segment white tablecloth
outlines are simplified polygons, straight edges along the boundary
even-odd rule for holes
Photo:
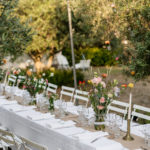
[[[20,111],[12,111],[8,108],[7,104],[5,105],[1,105],[0,103],[0,123],[4,126],[10,129],[10,130],[18,135],[25,137],[31,140],[46,146],[48,147],[48,150],[125,150],[125,148],[119,143],[112,140],[110,140],[104,137],[101,137],[100,139],[93,143],[88,142],[80,140],[80,138],[78,138],[78,139],[74,136],[75,135],[82,134],[82,138],[84,134],[84,131],[86,136],[87,132],[83,129],[79,128],[76,130],[74,125],[71,126],[73,127],[70,127],[55,129],[48,126],[47,125],[51,120],[54,121],[54,122],[60,120],[53,117],[49,113],[50,117],[46,117],[38,112],[33,111],[35,110],[28,109]],[[26,116],[30,115],[28,114],[33,114],[34,112],[34,115],[31,115],[31,118],[36,114],[40,116],[41,114],[45,120],[44,119],[42,124],[42,120],[39,116],[40,120],[39,121],[37,116],[37,120],[33,120]],[[74,130],[74,135],[70,135],[72,129],[73,132]],[[15,104],[12,104],[12,108],[13,106]],[[75,130],[76,131],[78,132],[76,134]],[[49,115],[47,114],[45,115],[45,116]]]

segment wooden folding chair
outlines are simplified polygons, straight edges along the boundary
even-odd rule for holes
[[[30,140],[23,137],[20,137],[23,143],[24,150],[32,150],[32,149],[36,150],[34,149],[39,150],[48,150],[48,148],[42,145],[36,143]]]
[[[8,83],[7,81],[8,85],[12,83],[12,86],[15,86],[17,78],[16,76],[12,75],[11,74],[9,78],[8,79]]]
[[[75,90],[74,99],[74,104],[77,100],[80,101],[87,103],[85,104],[87,108],[89,100],[89,92],[79,90]]]
[[[16,149],[19,150],[20,150],[21,142],[21,140],[16,136],[12,133],[1,128],[0,129],[0,143],[2,147],[2,148],[6,149],[4,148],[8,147],[6,148],[14,146],[13,147],[15,146]]]
[[[63,96],[65,96],[69,97],[69,101],[72,102],[73,101],[73,97],[75,89],[70,87],[64,86],[62,86],[62,89],[60,93],[60,100],[63,100]]]
[[[48,83],[48,86],[46,90],[48,95],[48,92],[55,94],[56,94],[58,86],[54,84],[50,83]]]
[[[108,107],[107,113],[111,113],[109,112],[111,111],[115,113],[119,113],[123,115],[124,119],[125,119],[126,114],[127,116],[127,111],[129,107],[129,104],[127,103],[115,100],[113,100]]]
[[[142,106],[134,104],[133,107],[132,116],[131,120],[133,120],[134,117],[136,117],[144,119],[150,121],[150,115],[143,114],[146,113],[144,112],[150,113],[150,108],[149,108]]]

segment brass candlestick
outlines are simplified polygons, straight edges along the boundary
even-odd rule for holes
[[[133,141],[135,139],[131,136],[130,131],[130,119],[128,119],[127,122],[127,133],[125,137],[123,137],[123,140],[129,141]]]

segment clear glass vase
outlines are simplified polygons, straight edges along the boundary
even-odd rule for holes
[[[102,130],[102,132],[105,128],[105,124],[104,117],[105,119],[105,114],[96,114],[95,117],[96,119],[94,124],[95,130]]]

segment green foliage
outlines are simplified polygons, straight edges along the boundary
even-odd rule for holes
[[[47,79],[48,79],[49,82],[57,85],[60,86],[64,85],[69,86],[74,86],[74,84],[73,71],[71,70],[57,70],[54,72],[54,76],[50,76],[51,72],[52,71],[47,70],[46,72],[45,70],[45,74],[46,74],[44,78]],[[82,71],[77,70],[77,83],[80,79],[81,81],[84,79],[84,75],[80,72]]]
[[[21,55],[25,49],[27,45],[31,39],[31,34],[29,34],[30,30],[25,23],[25,25],[23,25],[21,24],[18,18],[16,18],[13,14],[15,6],[16,7],[18,0],[10,0],[4,1],[4,0],[0,2],[0,54],[1,52],[0,59],[1,59],[9,55],[13,59],[17,58],[16,57]]]
[[[112,52],[107,50],[108,49],[100,48],[90,48],[88,49],[83,51],[83,54],[84,52],[86,58],[91,59],[91,65],[94,66],[102,66],[109,65],[113,65],[115,64],[115,60]]]
[[[145,6],[143,9],[139,10],[135,10],[134,15],[137,17],[134,17],[138,20],[136,20],[130,24],[131,31],[130,32],[132,33],[130,37],[132,43],[134,47],[135,48],[131,49],[133,51],[131,59],[131,63],[128,64],[129,68],[129,72],[134,71],[135,73],[135,75],[133,76],[135,80],[139,80],[144,78],[150,75],[150,38],[150,7]]]
[[[75,51],[75,55],[76,63],[78,63],[83,57],[84,55],[85,59],[91,59],[91,65],[94,66],[101,66],[110,65],[114,65],[116,64],[115,55],[116,57],[116,52],[110,51],[105,48],[101,48],[96,47],[92,48],[87,48],[76,50]],[[67,50],[63,50],[63,55],[65,55],[66,56],[68,60],[70,65],[72,65],[72,63],[71,50],[69,49],[65,49]]]
[[[16,11],[16,13],[20,18],[22,22],[24,22],[28,21],[30,26],[35,34],[34,33],[33,39],[29,46],[27,47],[26,51],[35,61],[36,57],[38,57],[42,58],[43,54],[47,53],[48,57],[50,55],[54,55],[57,51],[62,50],[62,46],[65,46],[64,42],[65,42],[67,38],[68,41],[68,28],[67,13],[66,4],[61,0],[56,0],[58,1],[52,0],[47,0],[43,1],[35,0],[19,0],[19,5]]]

